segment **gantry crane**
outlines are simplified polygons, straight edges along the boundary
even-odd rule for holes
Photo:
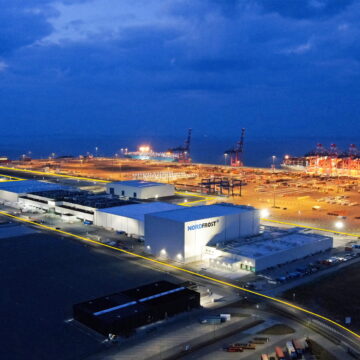
[[[242,130],[240,139],[235,146],[235,147],[229,150],[225,151],[225,156],[230,154],[230,165],[233,167],[239,167],[243,166],[243,151],[244,143],[245,129],[243,128]]]
[[[190,151],[191,139],[192,129],[188,129],[188,135],[185,141],[183,146],[180,146],[175,148],[169,149],[169,152],[178,154],[178,161],[181,163],[190,163],[191,161]]]

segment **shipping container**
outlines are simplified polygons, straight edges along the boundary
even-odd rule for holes
[[[230,346],[225,350],[228,352],[242,352],[245,350],[241,347],[235,346]]]
[[[275,347],[275,352],[277,359],[278,360],[284,360],[286,359],[283,351],[280,347]]]

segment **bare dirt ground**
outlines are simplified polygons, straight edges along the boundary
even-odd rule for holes
[[[327,315],[339,323],[344,324],[345,318],[350,316],[352,319],[351,325],[347,326],[356,332],[360,330],[360,277],[360,264],[357,263],[316,281],[291,290],[284,294],[285,299],[293,301],[293,293],[295,293],[295,301],[307,308],[312,309],[312,311]]]

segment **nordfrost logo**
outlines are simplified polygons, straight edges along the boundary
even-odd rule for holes
[[[218,222],[219,224],[219,219],[216,220],[208,222],[200,223],[202,224],[197,224],[189,225],[188,227],[188,231],[200,229],[204,228],[215,227]]]

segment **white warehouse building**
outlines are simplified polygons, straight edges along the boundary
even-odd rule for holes
[[[164,197],[173,196],[175,192],[175,188],[174,185],[162,183],[153,182],[138,180],[130,180],[126,181],[122,181],[109,183],[106,185],[106,189],[107,193],[118,196],[123,197],[139,199],[154,199]]]
[[[151,213],[172,210],[182,208],[181,206],[163,202],[153,202],[149,203],[143,203],[120,206],[96,210],[94,220],[94,224],[105,228],[109,230],[122,231],[126,232],[129,236],[138,237],[144,236],[144,223],[145,215]]]
[[[155,256],[165,257],[169,259],[185,262],[186,263],[201,260],[203,256],[206,245],[211,244],[224,244],[232,240],[244,237],[253,236],[259,234],[259,210],[249,206],[238,206],[227,204],[214,204],[216,205],[189,207],[145,215],[145,240],[146,250]]]
[[[210,267],[230,271],[246,270],[254,272],[258,272],[266,269],[272,267],[293,261],[314,254],[328,250],[333,247],[333,238],[328,236],[305,232],[297,228],[287,229],[282,229],[274,228],[274,230],[267,231],[259,236],[254,238],[253,241],[245,243],[240,240],[233,241],[222,247],[206,246],[204,259],[208,258]]]
[[[50,191],[64,189],[69,188],[62,185],[40,181],[34,180],[21,180],[19,181],[8,181],[0,183],[0,200],[8,203],[9,205],[18,206],[18,201],[20,196],[25,195],[29,193],[41,191]]]

